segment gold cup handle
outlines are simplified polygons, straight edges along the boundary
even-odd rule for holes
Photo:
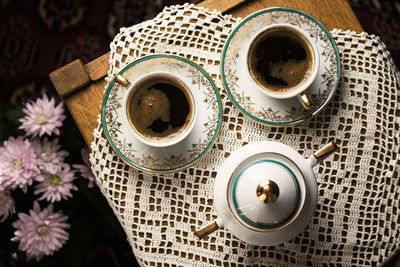
[[[127,79],[122,76],[122,75],[118,74],[115,78],[115,81],[125,87],[128,88],[131,84]]]
[[[307,95],[308,94],[305,93],[298,95],[298,98],[301,103],[306,110],[310,110],[313,109],[314,105],[312,103],[310,99]]]
[[[333,153],[339,149],[335,142],[331,142],[329,143],[317,151],[313,153],[313,155],[317,161],[317,163],[319,163],[323,160],[328,157]]]
[[[206,237],[210,234],[219,229],[219,227],[216,220],[213,221],[199,229],[195,231],[194,232],[195,238],[198,240],[200,240]]]

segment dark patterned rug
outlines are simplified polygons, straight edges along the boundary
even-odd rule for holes
[[[87,62],[109,51],[109,44],[120,27],[133,25],[155,16],[165,6],[187,2],[187,0],[107,0],[103,1],[85,0],[40,0],[36,1],[16,0],[0,0],[0,15],[1,19],[0,28],[0,103],[6,103],[19,104],[26,100],[35,98],[45,92],[55,96],[55,92],[48,77],[49,73],[77,58]],[[400,1],[382,0],[349,0],[351,5],[366,32],[378,35],[385,43],[397,65],[400,66]],[[80,266],[132,266],[133,258],[130,247],[125,239],[98,236],[91,250],[87,251],[84,262]],[[123,237],[122,229],[118,229],[119,233]],[[115,220],[110,223],[118,224]]]
[[[390,52],[398,68],[400,67],[400,0],[391,0],[350,0],[349,2],[353,9],[362,26],[367,33],[374,34],[380,37]]]
[[[120,27],[133,25],[148,19],[152,18],[166,6],[173,4],[180,4],[188,1],[182,0],[113,0],[104,1],[82,0],[48,0],[30,1],[18,0],[14,1],[8,0],[0,0],[0,15],[1,19],[0,30],[0,99],[4,102],[18,103],[24,99],[37,96],[39,92],[46,91],[54,92],[48,77],[50,72],[78,58],[84,62],[88,62],[109,51],[109,44],[118,31]]]
[[[109,44],[120,27],[132,25],[153,17],[165,6],[187,2],[187,0],[117,0],[113,1],[73,0],[64,1],[54,0],[27,1],[21,0],[0,0],[0,15],[2,19],[0,26],[0,99],[4,102],[18,103],[22,100],[31,97],[37,96],[38,92],[47,91],[54,92],[48,77],[49,73],[77,58],[87,62],[109,51]],[[378,35],[385,42],[397,65],[400,66],[400,1],[382,0],[350,0],[350,3],[366,32]]]

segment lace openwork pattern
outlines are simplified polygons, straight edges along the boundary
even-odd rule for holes
[[[165,53],[179,55],[195,62],[201,66],[211,75],[220,91],[223,104],[223,120],[220,135],[209,153],[197,163],[187,170],[165,175],[155,175],[138,171],[130,167],[117,157],[105,137],[99,117],[92,144],[91,163],[98,185],[114,211],[126,233],[128,240],[139,263],[145,266],[308,266],[314,265],[322,266],[331,264],[361,266],[381,264],[395,253],[400,241],[399,117],[399,75],[383,43],[375,36],[335,30],[331,32],[337,44],[341,59],[342,70],[340,84],[331,101],[321,114],[298,126],[275,128],[260,125],[243,116],[230,101],[222,86],[219,67],[220,59],[224,43],[232,29],[240,20],[227,15],[187,5],[167,7],[156,18],[128,28],[122,28],[111,44],[110,68],[106,81],[110,81],[115,74],[128,63],[142,56],[152,53]],[[341,150],[315,168],[319,189],[318,205],[313,218],[307,228],[292,240],[280,245],[268,247],[255,246],[240,241],[225,229],[218,230],[203,241],[194,240],[193,230],[216,218],[213,202],[213,185],[220,165],[231,153],[247,143],[263,140],[276,140],[291,146],[306,157],[334,138]]]

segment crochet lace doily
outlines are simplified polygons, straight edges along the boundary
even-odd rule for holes
[[[152,53],[168,53],[182,56],[199,64],[211,75],[220,90],[223,104],[223,121],[220,135],[209,153],[197,163],[185,171],[163,175],[155,175],[137,171],[118,158],[105,138],[100,119],[94,133],[91,157],[92,169],[97,179],[97,183],[125,231],[129,242],[139,263],[145,266],[226,266],[256,265],[261,266],[303,266],[335,264],[361,266],[381,264],[394,254],[400,241],[399,117],[399,75],[383,43],[375,36],[335,30],[331,32],[337,44],[341,59],[342,73],[339,87],[331,101],[322,113],[309,121],[298,126],[282,128],[272,128],[258,124],[244,117],[230,101],[222,86],[219,67],[220,58],[224,43],[232,29],[240,20],[227,15],[186,4],[166,8],[156,18],[128,28],[122,28],[111,44],[110,68],[106,79],[107,83],[123,67],[137,58]],[[216,218],[216,213],[213,204],[213,186],[220,164],[233,152],[247,143],[263,140],[276,140],[289,145],[306,157],[331,140],[335,139],[341,150],[315,168],[319,190],[318,205],[313,218],[307,228],[293,239],[280,245],[267,247],[250,245],[239,240],[226,229],[220,229],[201,242],[194,239],[193,230]]]

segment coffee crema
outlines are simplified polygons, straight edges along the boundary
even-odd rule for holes
[[[156,76],[140,82],[131,93],[128,98],[127,107],[127,114],[132,126],[139,135],[148,140],[154,142],[168,142],[178,137],[188,129],[193,119],[193,100],[187,87],[183,84],[168,77]]]
[[[305,38],[289,28],[281,27],[267,30],[257,37],[251,47],[248,60],[250,73],[257,82],[265,89],[274,93],[287,93],[296,89],[300,85],[304,83],[310,76],[313,68],[313,62],[314,58],[311,46]]]

